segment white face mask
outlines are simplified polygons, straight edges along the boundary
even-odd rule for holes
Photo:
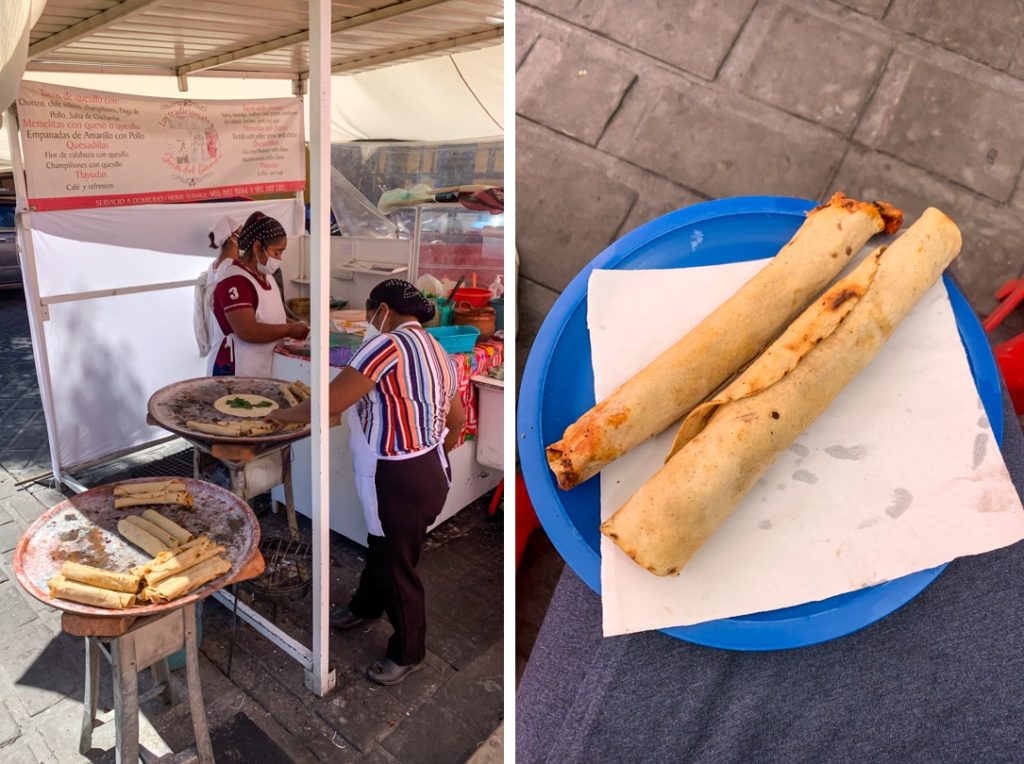
[[[269,257],[266,263],[259,262],[257,265],[259,272],[266,275],[272,275],[281,267],[281,260],[271,257]]]
[[[381,308],[379,306],[368,323],[368,326],[364,332],[362,344],[365,344],[381,334],[381,331],[373,322]],[[380,325],[383,326],[387,319],[387,310]]]

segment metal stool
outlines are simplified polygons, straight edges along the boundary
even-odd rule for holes
[[[189,707],[193,724],[198,760],[203,764],[212,764],[214,760],[200,682],[196,632],[196,612],[194,603],[162,615],[136,619],[126,618],[90,618],[65,614],[65,631],[85,637],[86,653],[85,686],[80,752],[85,755],[91,748],[92,731],[96,725],[99,683],[99,659],[101,654],[109,661],[113,672],[116,754],[117,764],[136,764],[139,760],[139,704],[159,695],[168,705],[173,701],[167,657],[185,647]],[[138,691],[138,672],[151,666],[156,685],[140,698]]]

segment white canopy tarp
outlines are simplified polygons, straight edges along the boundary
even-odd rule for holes
[[[193,287],[186,287],[54,302],[54,297],[119,288],[147,286],[195,279],[209,264],[216,251],[209,248],[208,232],[225,214],[242,220],[258,208],[282,222],[291,237],[296,235],[296,199],[274,201],[155,205],[32,213],[32,236],[40,299],[50,315],[44,322],[46,353],[43,363],[51,376],[55,414],[53,422],[48,422],[61,466],[72,466],[149,443],[167,435],[165,430],[146,425],[147,400],[155,391],[174,381],[206,375],[206,362],[200,358],[193,334]]]
[[[503,44],[487,48],[398,65],[354,75],[336,75],[332,77],[331,143],[365,139],[414,140],[428,142],[492,138],[503,134]],[[236,99],[286,97],[292,94],[291,80],[279,79],[191,77],[188,93],[179,93],[175,78],[158,76],[36,72],[25,73],[26,79],[75,87],[152,96],[185,97],[201,99]],[[10,171],[11,163],[5,125],[0,131],[0,172]],[[308,140],[309,120],[307,100],[305,122]]]

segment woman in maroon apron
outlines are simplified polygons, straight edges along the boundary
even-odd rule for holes
[[[279,267],[288,242],[286,232],[278,221],[260,212],[254,212],[238,232],[238,248],[242,254],[219,274],[213,297],[214,337],[211,346],[212,376],[272,377],[273,349],[278,341],[287,337],[303,339],[308,335],[308,327],[304,323],[288,321],[281,294],[273,274]]]

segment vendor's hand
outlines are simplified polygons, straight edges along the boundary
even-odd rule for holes
[[[299,340],[303,340],[308,336],[310,329],[306,324],[299,322],[287,322],[287,336]]]
[[[275,409],[264,418],[264,421],[275,426],[279,430],[285,426],[292,423],[285,414],[286,409]]]

